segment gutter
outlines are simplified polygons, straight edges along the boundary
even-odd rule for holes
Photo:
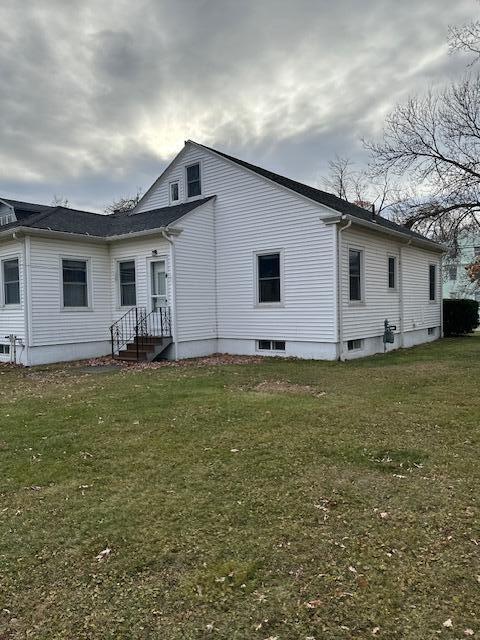
[[[49,229],[42,229],[30,227],[18,227],[0,232],[0,238],[7,237],[17,238],[23,235],[31,235],[47,237],[53,236],[59,238],[72,239],[79,241],[101,243],[108,243],[121,240],[133,239],[145,236],[161,234],[165,231],[172,235],[178,235],[182,232],[182,228],[170,228],[164,226],[151,229],[112,236],[98,236],[53,230]]]
[[[400,231],[381,226],[379,224],[358,218],[349,214],[342,215],[342,219],[346,219],[351,220],[353,224],[366,228],[370,230],[375,230],[379,232],[409,241],[409,245],[413,242],[425,248],[441,253],[447,251],[447,247],[444,245],[427,239],[412,237],[408,237],[408,235]]]

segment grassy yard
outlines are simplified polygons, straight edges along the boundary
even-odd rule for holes
[[[88,374],[73,365],[27,370],[0,367],[0,639],[172,639],[330,640],[362,638],[416,639],[480,637],[480,385],[480,337],[444,341],[402,352],[344,364],[269,359],[259,364],[173,367]],[[108,547],[112,553],[100,561],[95,557]]]

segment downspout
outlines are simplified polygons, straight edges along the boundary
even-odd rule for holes
[[[403,250],[404,246],[400,245],[399,250],[399,308],[400,330],[400,337],[401,347],[404,348],[404,341],[405,325],[404,316],[405,312],[404,307],[404,282],[403,259]],[[411,245],[412,241],[411,239],[406,242],[405,246],[408,247]]]
[[[440,263],[440,270],[439,268],[440,274],[439,284],[440,294],[440,338],[444,338],[444,332],[443,309],[443,254]]]
[[[174,347],[174,359],[178,361],[178,347],[177,324],[176,286],[176,277],[175,244],[173,240],[169,235],[167,229],[160,229],[162,236],[169,242],[170,246],[171,277],[172,303],[172,335]]]
[[[342,264],[343,260],[342,237],[342,232],[347,229],[352,225],[352,220],[349,220],[345,226],[337,225],[337,308],[338,330],[337,340],[339,347],[339,358],[341,362],[345,360],[343,340],[343,286],[342,288],[343,275]]]

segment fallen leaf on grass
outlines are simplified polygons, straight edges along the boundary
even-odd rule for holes
[[[372,631],[372,635],[377,635],[380,630],[380,627],[375,627]]]
[[[96,560],[100,562],[105,560],[108,559],[111,554],[112,550],[111,548],[107,547],[99,553],[96,557]]]
[[[310,609],[314,609],[321,605],[322,603],[322,601],[318,599],[315,599],[305,603],[305,606]]]
[[[468,636],[472,636],[474,635],[474,631],[472,629],[468,628],[464,630],[464,635]]]
[[[452,618],[450,618],[443,622],[443,627],[447,628],[451,628],[453,627],[453,623],[451,619]]]

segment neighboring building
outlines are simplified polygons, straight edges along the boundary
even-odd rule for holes
[[[29,365],[98,356],[113,352],[130,359],[155,357],[184,358],[216,353],[281,355],[332,360],[358,357],[383,351],[384,320],[396,326],[392,348],[405,347],[436,339],[441,335],[441,260],[443,247],[407,229],[333,195],[283,177],[189,140],[130,214],[106,216],[59,207],[45,207],[3,199],[0,233],[0,358]]]
[[[480,257],[480,234],[469,233],[462,236],[459,241],[459,250],[455,258],[446,258],[443,273],[443,298],[461,298],[474,299],[480,302],[480,289],[477,283],[472,283],[468,278],[465,267],[471,263],[478,257]]]

